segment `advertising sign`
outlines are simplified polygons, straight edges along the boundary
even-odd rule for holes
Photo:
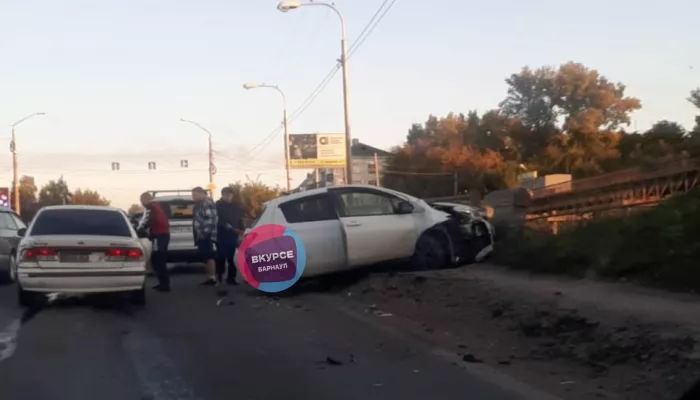
[[[319,134],[291,134],[289,140],[289,156],[290,168],[328,168],[344,166],[346,162],[346,147],[344,134]]]

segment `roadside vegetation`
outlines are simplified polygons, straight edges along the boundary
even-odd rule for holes
[[[496,261],[511,268],[527,270],[534,272],[631,281],[649,286],[682,291],[700,292],[700,270],[698,262],[700,258],[700,188],[683,195],[670,199],[649,210],[629,216],[612,217],[591,221],[584,225],[561,232],[557,235],[527,229],[518,237],[498,243],[495,253]]]

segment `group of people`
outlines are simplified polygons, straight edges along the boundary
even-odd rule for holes
[[[239,239],[244,230],[242,209],[233,200],[233,190],[229,187],[222,188],[221,199],[215,202],[208,196],[206,190],[201,187],[195,187],[192,191],[192,197],[195,203],[193,214],[193,239],[200,259],[205,265],[207,277],[201,285],[216,285],[224,281],[232,285],[236,285],[236,267],[234,263],[234,256],[239,243]],[[137,231],[146,233],[152,243],[151,263],[159,283],[153,288],[158,291],[167,292],[171,291],[169,275],[167,268],[167,253],[170,240],[170,228],[168,218],[161,205],[155,201],[151,193],[147,192],[140,195],[140,201],[144,208],[144,213],[137,227]]]

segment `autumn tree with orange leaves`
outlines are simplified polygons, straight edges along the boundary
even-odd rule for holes
[[[451,113],[443,117],[430,115],[424,124],[414,124],[409,130],[405,144],[395,149],[382,181],[385,186],[423,197],[453,195],[455,173],[459,191],[474,189],[484,192],[517,185],[517,176],[520,172],[537,170],[539,174],[564,173],[579,177],[591,176],[619,169],[680,158],[700,156],[700,116],[695,132],[689,132],[673,121],[660,121],[645,133],[627,133],[632,113],[641,108],[641,100],[626,95],[624,85],[609,80],[598,72],[579,63],[570,62],[556,68],[548,67],[533,69],[527,67],[505,79],[508,87],[505,99],[494,109],[481,114],[471,110],[467,115]],[[691,92],[689,100],[700,109],[700,89]]]

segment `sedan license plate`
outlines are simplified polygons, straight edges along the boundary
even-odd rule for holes
[[[192,231],[190,226],[177,226],[175,227],[171,227],[171,231],[175,233],[189,233]]]
[[[61,252],[59,255],[60,262],[65,263],[83,263],[90,262],[90,253],[67,253]]]

